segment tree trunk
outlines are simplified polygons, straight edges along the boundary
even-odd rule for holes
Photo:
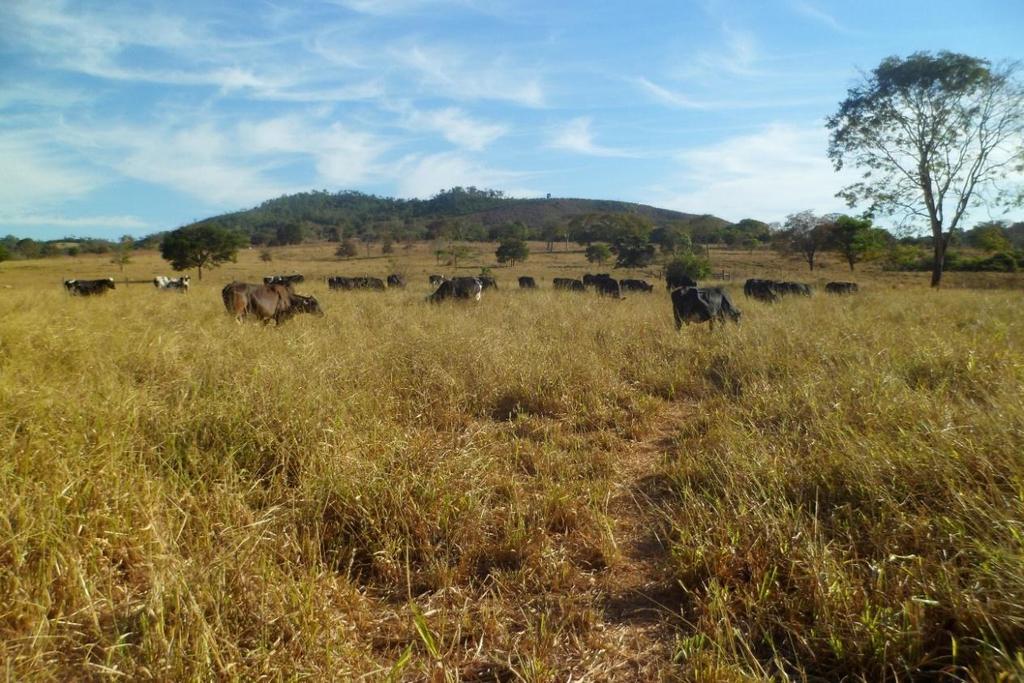
[[[946,247],[945,241],[940,238],[934,239],[934,253],[933,266],[931,280],[931,287],[938,288],[940,285],[943,272],[945,251]]]

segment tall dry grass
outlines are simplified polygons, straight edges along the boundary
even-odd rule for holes
[[[320,296],[326,318],[299,317],[279,328],[231,323],[218,299],[222,281],[269,271],[361,274],[310,249],[264,267],[251,257],[212,273],[187,296],[124,285],[100,299],[69,298],[58,287],[65,263],[4,264],[0,321],[0,663],[10,679],[130,678],[251,680],[260,677],[528,680],[675,678],[991,678],[1023,675],[1024,329],[1020,292],[895,290],[880,284],[855,298],[791,300],[772,307],[741,301],[743,325],[675,332],[664,292],[616,301],[549,291],[488,293],[480,305],[427,306],[421,277],[407,291],[330,293],[320,281],[299,288]],[[624,462],[666,430],[671,437],[645,465],[660,493],[642,503],[666,550],[651,557],[662,583],[663,650],[632,648],[606,601],[617,571],[629,562],[613,498],[626,486]],[[558,272],[581,265],[576,254],[527,263],[520,272]],[[435,269],[422,255],[399,266],[421,274]],[[128,277],[162,269],[142,258]],[[395,266],[383,260],[359,264],[373,274]]]

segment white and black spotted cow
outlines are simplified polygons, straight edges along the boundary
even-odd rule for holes
[[[190,281],[190,276],[184,276],[177,278],[171,278],[163,276],[156,276],[153,281],[154,286],[159,290],[164,291],[177,291],[181,293],[188,293]]]

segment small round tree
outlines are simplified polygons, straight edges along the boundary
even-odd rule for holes
[[[608,261],[612,256],[612,252],[610,248],[607,244],[597,243],[587,247],[585,254],[588,262],[599,264],[602,264]]]
[[[521,262],[526,260],[529,255],[529,248],[525,241],[517,238],[507,238],[501,242],[496,251],[496,258],[499,263],[504,264],[514,265],[517,261]]]
[[[335,256],[342,258],[350,258],[354,256],[358,253],[358,249],[354,241],[350,238],[346,238],[340,243],[335,252]]]
[[[215,267],[226,261],[236,261],[237,251],[248,243],[248,239],[243,233],[226,228],[216,223],[206,223],[180,228],[169,233],[164,238],[160,245],[161,256],[170,262],[173,269],[180,271],[197,267],[199,279],[202,280],[202,271],[204,267],[209,268]]]

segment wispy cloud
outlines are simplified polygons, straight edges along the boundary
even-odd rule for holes
[[[149,125],[117,124],[101,128],[93,124],[66,125],[59,133],[63,142],[76,148],[91,148],[96,159],[121,175],[175,190],[196,198],[214,207],[227,208],[254,204],[273,196],[307,189],[311,186],[345,187],[357,184],[379,173],[378,158],[388,147],[385,140],[342,124],[300,115],[246,120],[226,126],[213,119],[184,124],[168,121]],[[279,169],[290,164],[310,167],[303,180],[284,180]]]
[[[824,152],[827,142],[826,130],[820,125],[801,126],[777,122],[754,133],[731,137],[716,143],[684,151],[678,155],[680,170],[672,184],[658,187],[653,200],[665,206],[686,211],[709,212],[731,220],[753,217],[765,220],[780,220],[790,213],[805,208],[823,212],[844,210],[843,203],[834,195],[850,178],[834,172]]]
[[[483,149],[507,133],[508,128],[504,125],[488,123],[474,119],[459,108],[451,107],[435,110],[418,110],[407,107],[404,116],[404,124],[414,130],[426,130],[439,133],[452,144],[471,150],[478,151]]]
[[[415,155],[403,160],[394,170],[397,180],[398,195],[404,197],[429,197],[441,190],[456,186],[465,186],[469,185],[492,188],[513,188],[521,181],[527,178],[529,174],[493,169],[460,153],[450,152],[423,156]],[[519,196],[536,196],[540,193],[529,189],[510,190],[509,193]]]
[[[539,107],[545,104],[544,89],[537,73],[500,56],[486,61],[478,55],[473,55],[449,48],[414,44],[395,46],[392,53],[396,61],[415,72],[421,85],[457,100],[481,99],[506,101],[529,107]]]
[[[61,214],[32,214],[0,213],[0,222],[6,223],[18,226],[51,227],[70,229],[136,230],[151,227],[147,222],[138,217],[130,215],[104,215],[71,217]]]
[[[839,33],[846,34],[853,34],[851,30],[841,23],[833,16],[816,6],[808,2],[798,0],[791,3],[792,8],[798,13],[819,23]]]
[[[46,206],[83,196],[105,183],[102,174],[84,167],[74,156],[52,145],[48,137],[40,132],[22,131],[1,131],[0,136],[0,158],[3,162],[0,166],[0,206],[11,213],[24,213],[41,206]]]
[[[646,78],[642,77],[635,79],[635,83],[657,101],[673,108],[696,110],[738,110],[801,107],[812,105],[833,104],[833,98],[819,96],[807,97],[770,96],[748,97],[744,99],[702,99],[692,97],[684,93],[668,89]]]
[[[332,4],[344,7],[355,12],[372,15],[383,16],[389,16],[401,14],[413,14],[439,10],[445,7],[470,9],[482,12],[494,12],[501,4],[493,0],[488,1],[480,0],[332,0]]]
[[[549,146],[553,148],[591,156],[614,157],[636,157],[637,153],[626,150],[600,145],[594,142],[592,130],[592,119],[588,117],[577,117],[562,125],[549,142]]]

